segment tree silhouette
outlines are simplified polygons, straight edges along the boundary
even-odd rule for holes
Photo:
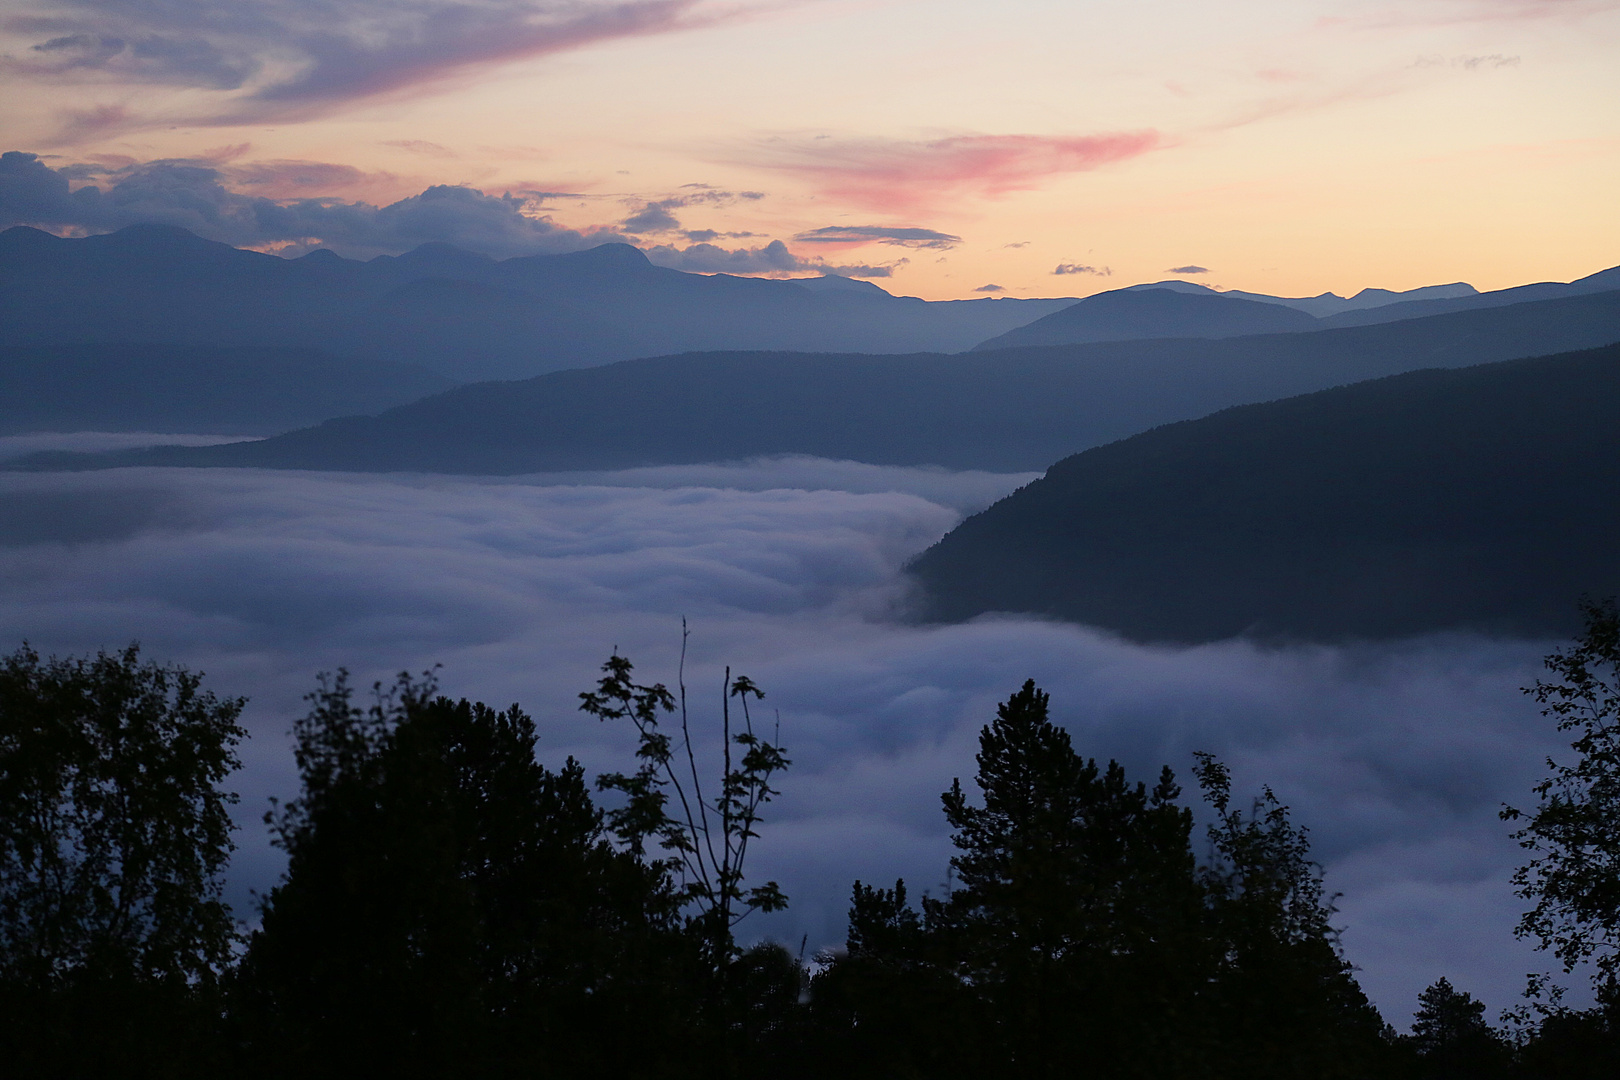
[[[20,1076],[32,1069],[61,1075],[115,1069],[124,1075],[186,1071],[195,1048],[187,1031],[230,957],[235,938],[230,910],[221,897],[221,875],[233,846],[228,808],[236,799],[219,787],[238,764],[233,748],[245,733],[236,721],[244,702],[201,690],[201,676],[179,667],[143,662],[133,643],[119,654],[43,660],[27,645],[0,661],[0,992],[6,1021],[0,1052]]]
[[[1048,696],[1028,680],[981,733],[976,780],[984,802],[972,805],[957,780],[941,799],[958,853],[951,861],[958,887],[927,908],[957,959],[959,975],[986,997],[1005,1057],[1029,1075],[1064,1075],[1081,1056],[1103,1068],[1132,1059],[1144,1070],[1169,1072],[1194,1045],[1187,1022],[1200,968],[1201,899],[1190,847],[1191,813],[1175,803],[1180,791],[1167,768],[1154,788],[1128,783],[1118,762],[1103,768],[1073,751],[1068,733],[1050,721]]]
[[[1207,994],[1213,1009],[1216,1054],[1227,1069],[1245,1077],[1318,1078],[1361,1076],[1386,1053],[1382,1021],[1357,984],[1331,924],[1335,899],[1325,894],[1320,865],[1310,858],[1309,830],[1294,825],[1288,809],[1267,786],[1246,810],[1233,804],[1229,769],[1211,755],[1198,752],[1195,775],[1216,819],[1207,830],[1212,856],[1200,870],[1216,959]]]
[[[912,909],[903,888],[854,887],[846,948],[814,982],[812,1008],[824,1037],[864,1063],[856,1075],[1230,1077],[1312,1080],[1377,1072],[1386,1051],[1382,1023],[1351,977],[1330,924],[1333,908],[1309,853],[1308,835],[1268,789],[1247,810],[1233,805],[1229,771],[1210,755],[1198,755],[1197,775],[1216,818],[1209,830],[1211,858],[1200,867],[1191,846],[1192,815],[1169,768],[1153,787],[1129,782],[1117,761],[1104,766],[1075,752],[1068,733],[1050,720],[1048,695],[1027,680],[981,732],[975,780],[983,801],[975,804],[957,780],[941,798],[958,852],[952,861],[955,888]]]
[[[1509,806],[1502,809],[1502,819],[1523,823],[1513,835],[1534,857],[1512,877],[1520,896],[1536,903],[1519,921],[1518,935],[1537,938],[1541,949],[1550,949],[1568,971],[1591,960],[1595,983],[1613,983],[1620,974],[1620,613],[1612,600],[1581,604],[1586,628],[1573,647],[1549,654],[1544,665],[1558,677],[1526,688],[1561,731],[1575,733],[1570,746],[1578,758],[1570,764],[1547,759],[1548,776],[1533,788],[1539,804],[1528,812]]]
[[[266,815],[277,842],[289,855],[285,877],[263,902],[263,927],[254,935],[240,974],[239,1009],[261,1068],[323,1075],[492,1075],[538,1059],[557,1070],[633,1073],[654,1067],[681,1021],[681,990],[698,958],[676,919],[678,899],[661,871],[615,849],[586,788],[583,769],[571,759],[556,773],[535,761],[534,723],[515,706],[503,711],[435,696],[432,681],[405,678],[361,709],[341,671],[310,696],[312,709],[293,729],[302,786],[299,797]],[[645,1032],[645,1042],[621,1037],[630,1024]]]
[[[1485,1080],[1506,1074],[1510,1061],[1508,1047],[1484,1019],[1485,1005],[1465,992],[1458,991],[1443,976],[1419,995],[1419,1007],[1414,1016],[1409,1043],[1419,1058],[1421,1075],[1432,1080]]]
[[[622,792],[625,804],[608,812],[608,824],[636,857],[645,857],[651,839],[670,855],[652,863],[679,878],[682,898],[695,910],[694,919],[716,971],[723,971],[734,955],[733,930],[754,911],[769,912],[785,908],[788,900],[774,880],[745,890],[745,864],[762,806],[779,793],[769,785],[774,775],[790,766],[776,735],[771,743],[754,732],[748,698],[762,699],[764,694],[747,676],[733,676],[727,666],[721,690],[721,774],[706,796],[692,736],[684,676],[686,630],[683,623],[682,659],[677,698],[662,684],[636,685],[630,660],[615,654],[604,663],[597,690],[580,694],[581,710],[603,721],[630,720],[638,733],[638,768],[633,774],[605,773],[598,777],[598,789]],[[659,726],[659,715],[679,712],[679,744]],[[732,701],[740,704],[741,729],[733,731]]]

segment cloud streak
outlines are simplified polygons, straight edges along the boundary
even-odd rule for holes
[[[645,248],[648,258],[655,264],[678,270],[701,273],[759,274],[784,276],[811,273],[863,278],[888,277],[907,260],[902,259],[886,265],[854,264],[838,264],[816,257],[807,258],[794,254],[781,240],[773,240],[763,246],[729,249],[707,242],[692,243],[684,247],[666,244]]]
[[[672,678],[683,614],[695,627],[688,676],[703,734],[724,663],[764,686],[795,763],[762,831],[755,872],[782,881],[794,905],[755,930],[813,946],[839,940],[850,880],[906,877],[916,891],[940,888],[950,848],[937,797],[954,776],[970,777],[977,728],[1025,677],[1038,680],[1083,753],[1120,759],[1135,777],[1169,763],[1185,773],[1193,749],[1211,749],[1233,764],[1240,791],[1270,782],[1311,832],[1332,889],[1341,890],[1346,949],[1388,1018],[1400,1025],[1422,987],[1443,974],[1498,1007],[1510,1003],[1524,972],[1546,966],[1510,936],[1519,907],[1506,879],[1520,855],[1495,816],[1498,803],[1522,798],[1558,739],[1520,693],[1550,644],[1445,637],[1358,648],[1261,648],[1239,641],[1192,648],[1139,647],[1082,628],[1017,618],[920,629],[887,618],[904,589],[897,568],[959,518],[1030,478],[795,460],[488,481],[205,470],[129,470],[90,474],[0,474],[0,505],[33,508],[13,534],[0,525],[0,642],[28,638],[44,652],[79,652],[141,638],[149,654],[204,668],[218,690],[252,694],[240,816],[245,827],[230,896],[268,885],[280,863],[255,822],[269,795],[290,795],[294,776],[285,734],[315,671],[347,664],[362,681],[441,662],[446,691],[525,705],[538,717],[547,761],[575,753],[592,770],[620,767],[634,747],[624,733],[585,721],[574,697],[615,644],[651,679]]]
[[[1110,267],[1099,267],[1085,264],[1071,263],[1060,263],[1053,269],[1052,274],[1060,276],[1075,275],[1111,276],[1112,272]]]
[[[634,234],[658,234],[681,231],[681,224],[674,214],[675,210],[695,206],[724,207],[745,201],[758,201],[765,197],[763,192],[755,191],[734,192],[715,189],[705,185],[685,185],[695,190],[656,200],[643,201],[641,208],[619,223],[625,230]],[[694,237],[688,232],[689,238],[706,240],[718,235],[711,230],[696,230],[710,235],[702,237]]]
[[[874,243],[920,249],[948,250],[962,243],[962,237],[926,228],[873,226],[829,226],[801,232],[793,238],[799,242],[824,244],[857,245]]]
[[[431,85],[488,66],[561,52],[612,40],[676,32],[739,16],[741,9],[705,11],[702,0],[421,0],[407,5],[385,0],[353,0],[337,5],[311,0],[242,0],[225,6],[200,0],[132,4],[117,0],[36,0],[29,10],[7,20],[11,30],[40,36],[26,52],[6,64],[17,75],[51,81],[149,84],[217,92],[212,120],[235,123],[311,117],[355,101]]]
[[[834,138],[779,138],[757,144],[748,157],[752,165],[791,174],[807,182],[823,196],[866,208],[890,211],[926,210],[946,200],[968,197],[993,198],[1037,187],[1051,177],[1088,171],[1147,154],[1166,145],[1163,137],[1153,130],[1085,136],[1055,136],[1024,134],[976,134],[925,140]]]

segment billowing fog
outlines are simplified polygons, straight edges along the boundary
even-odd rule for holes
[[[1016,618],[928,628],[902,624],[899,567],[962,517],[1032,478],[799,460],[502,480],[191,470],[137,470],[76,474],[0,474],[0,642],[64,654],[140,641],[147,656],[203,669],[216,692],[250,696],[231,898],[243,918],[279,870],[259,820],[270,796],[295,793],[287,731],[318,671],[347,666],[362,683],[435,666],[444,691],[504,705],[517,700],[540,721],[547,758],[580,757],[592,771],[622,764],[630,739],[577,713],[576,697],[616,647],[649,679],[674,683],[683,615],[692,627],[686,681],[702,732],[715,734],[723,664],[761,684],[794,762],[752,857],[750,877],[778,879],[793,900],[789,911],[744,930],[812,949],[839,941],[850,882],[906,878],[915,892],[944,888],[950,847],[937,797],[955,775],[970,778],[978,728],[1026,677],[1044,685],[1083,754],[1120,758],[1138,779],[1169,763],[1187,778],[1193,750],[1209,749],[1233,763],[1240,791],[1270,783],[1310,830],[1340,904],[1345,947],[1386,1018],[1403,1025],[1421,988],[1443,974],[1496,1009],[1512,1004],[1527,972],[1552,966],[1510,935],[1520,906],[1506,880],[1521,855],[1496,815],[1503,801],[1524,803],[1558,739],[1518,689],[1536,679],[1541,656],[1559,643],[1449,637],[1346,648],[1261,648],[1238,640],[1190,649],[1135,646],[1082,628]]]

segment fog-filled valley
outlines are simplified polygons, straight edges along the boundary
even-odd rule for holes
[[[1233,640],[1193,648],[1137,646],[1083,627],[1009,617],[935,628],[895,623],[903,563],[972,512],[1032,477],[881,468],[803,458],[749,464],[504,480],[150,469],[84,474],[4,475],[2,629],[43,651],[80,653],[140,638],[144,652],[202,669],[219,692],[249,694],[239,838],[227,895],[245,917],[280,870],[260,820],[268,798],[296,792],[287,732],[318,672],[347,665],[364,684],[439,664],[444,690],[501,705],[518,700],[538,718],[544,761],[576,755],[593,771],[624,764],[626,737],[577,712],[577,697],[615,646],[648,677],[673,683],[683,616],[692,628],[688,681],[699,718],[711,725],[721,665],[749,674],[765,689],[795,763],[762,827],[754,873],[781,881],[792,906],[747,930],[813,949],[841,941],[850,882],[905,878],[917,891],[942,889],[951,848],[937,798],[954,777],[971,774],[976,731],[1026,677],[1047,688],[1078,749],[1147,777],[1165,763],[1186,775],[1194,749],[1215,752],[1233,764],[1241,790],[1271,783],[1306,826],[1342,908],[1345,947],[1367,992],[1393,1021],[1411,1013],[1419,990],[1444,974],[1498,1008],[1508,1006],[1539,959],[1511,936],[1520,905],[1506,881],[1519,853],[1495,815],[1502,801],[1522,800],[1558,740],[1517,688],[1533,682],[1550,643],[1448,635],[1337,647],[1274,647]]]

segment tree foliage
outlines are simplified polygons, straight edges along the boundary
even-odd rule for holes
[[[436,696],[432,679],[401,677],[389,691],[376,686],[370,706],[359,706],[342,671],[310,695],[311,710],[293,728],[302,792],[266,818],[289,860],[284,878],[263,902],[261,929],[254,935],[240,974],[240,1006],[251,1042],[282,1067],[325,1075],[453,1076],[497,1073],[533,1057],[578,1070],[634,1072],[656,1057],[656,1041],[641,1045],[612,1037],[627,1023],[676,1023],[687,946],[675,917],[678,900],[660,871],[615,848],[573,759],[555,772],[535,761],[536,729],[524,712]]]
[[[1613,599],[1582,604],[1586,628],[1573,646],[1547,655],[1544,666],[1557,677],[1526,689],[1563,733],[1572,733],[1573,761],[1546,760],[1549,775],[1533,788],[1539,803],[1529,812],[1506,806],[1502,819],[1522,823],[1513,835],[1534,857],[1513,876],[1520,896],[1536,904],[1520,918],[1519,936],[1534,937],[1561,960],[1567,972],[1591,960],[1596,982],[1613,982],[1620,974],[1620,614]]]
[[[177,1074],[204,1052],[192,1045],[205,1034],[209,992],[232,958],[236,938],[231,912],[222,899],[222,874],[232,849],[229,807],[237,798],[220,788],[237,764],[242,699],[220,698],[201,688],[201,674],[143,660],[133,644],[117,654],[43,659],[27,645],[0,660],[0,1055],[15,1075],[90,1075],[114,1068],[124,1075]]]
[[[1211,858],[1200,866],[1190,843],[1193,821],[1172,771],[1163,768],[1154,787],[1128,782],[1123,766],[1082,757],[1049,715],[1049,698],[1030,681],[1011,696],[981,733],[976,782],[983,800],[972,802],[959,780],[941,798],[958,853],[952,860],[955,888],[911,910],[902,881],[891,890],[855,885],[846,950],[817,980],[817,1007],[839,1040],[884,1062],[872,1075],[981,1075],[986,1070],[1009,1070],[1025,1076],[1071,1076],[1080,1068],[1097,1076],[1323,1078],[1365,1072],[1383,1051],[1382,1026],[1339,953],[1318,867],[1310,860],[1308,837],[1268,789],[1247,812],[1233,805],[1226,767],[1201,754],[1196,772],[1216,818],[1209,830]]]
[[[136,644],[118,654],[43,660],[27,645],[0,661],[0,977],[52,982],[89,969],[126,972],[143,978],[210,979],[229,958],[234,926],[221,894],[220,874],[233,848],[228,808],[237,798],[218,787],[238,764],[233,749],[244,733],[236,721],[244,702],[201,690],[199,673],[142,661]]]
[[[1418,1059],[1420,1075],[1441,1078],[1466,1077],[1470,1080],[1488,1080],[1506,1075],[1510,1060],[1509,1047],[1484,1018],[1485,1005],[1468,993],[1455,989],[1444,976],[1422,991],[1407,1042]]]
[[[677,877],[681,898],[694,912],[694,921],[716,967],[724,967],[734,954],[733,931],[750,913],[785,909],[788,900],[774,880],[744,889],[746,858],[764,807],[777,793],[770,781],[789,766],[777,731],[771,742],[756,733],[748,700],[765,696],[751,680],[726,668],[721,690],[720,776],[707,795],[693,739],[684,678],[685,627],[678,699],[662,684],[635,684],[631,661],[614,653],[606,662],[596,690],[580,694],[581,710],[603,721],[629,720],[638,732],[637,769],[632,773],[607,772],[598,777],[598,789],[622,793],[625,803],[607,812],[610,826],[634,855],[645,858],[650,840],[670,854],[652,864]],[[679,741],[660,727],[660,714],[679,716]],[[742,722],[733,731],[732,700],[737,699]]]

